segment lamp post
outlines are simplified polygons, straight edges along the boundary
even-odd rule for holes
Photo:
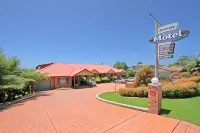
[[[116,92],[116,80],[115,82],[115,94]]]

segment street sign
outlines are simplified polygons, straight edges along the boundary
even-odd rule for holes
[[[169,24],[158,28],[158,34],[172,30],[174,30],[178,28],[178,23],[171,23],[173,24]]]
[[[162,33],[161,33],[157,35],[156,36],[151,38],[149,41],[149,42],[154,43],[159,43],[172,42],[180,40],[188,36],[189,34],[189,30],[182,29],[178,29],[176,30],[169,31]]]
[[[159,59],[166,59],[173,58],[174,51],[175,45],[175,43],[170,43],[172,42],[168,43],[164,43],[158,44],[158,55]]]
[[[165,60],[171,58],[173,58],[173,55],[162,55],[164,56],[159,56],[159,59],[164,59]]]

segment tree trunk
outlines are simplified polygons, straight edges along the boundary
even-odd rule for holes
[[[13,91],[12,100],[15,100],[16,92],[15,88]]]

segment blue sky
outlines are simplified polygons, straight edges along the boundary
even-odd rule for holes
[[[155,57],[154,51],[155,49],[154,44],[148,42],[149,39],[154,36],[154,20],[149,15],[151,12],[163,25],[176,22],[179,22],[179,28],[190,29],[190,35],[186,38],[176,43],[174,58],[169,60],[160,61],[161,64],[167,64],[172,62],[182,55],[192,55],[200,53],[200,7],[199,9],[200,1],[196,0],[168,0],[164,1],[158,0],[16,0],[0,0],[0,47],[4,49],[5,53],[9,56],[16,56],[21,59],[21,66],[24,68],[32,68],[41,63],[58,62],[85,63],[102,63],[110,65],[117,61],[125,61],[129,66],[135,64],[140,61],[144,63],[148,63],[153,64]]]

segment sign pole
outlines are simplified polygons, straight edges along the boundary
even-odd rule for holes
[[[155,67],[155,78],[159,77],[158,76],[159,62],[159,61],[158,57],[159,59],[158,54],[158,45],[159,44],[155,43],[155,52],[156,56]],[[153,17],[151,13],[150,15],[155,21],[155,35],[159,34],[158,33],[158,25],[162,25],[154,16]]]
[[[158,52],[158,45],[159,44],[155,43],[155,49],[156,53],[155,51],[156,56],[155,69],[155,77],[158,78],[158,73],[159,65]],[[158,33],[158,22],[159,21],[155,20],[155,35],[159,34]]]

